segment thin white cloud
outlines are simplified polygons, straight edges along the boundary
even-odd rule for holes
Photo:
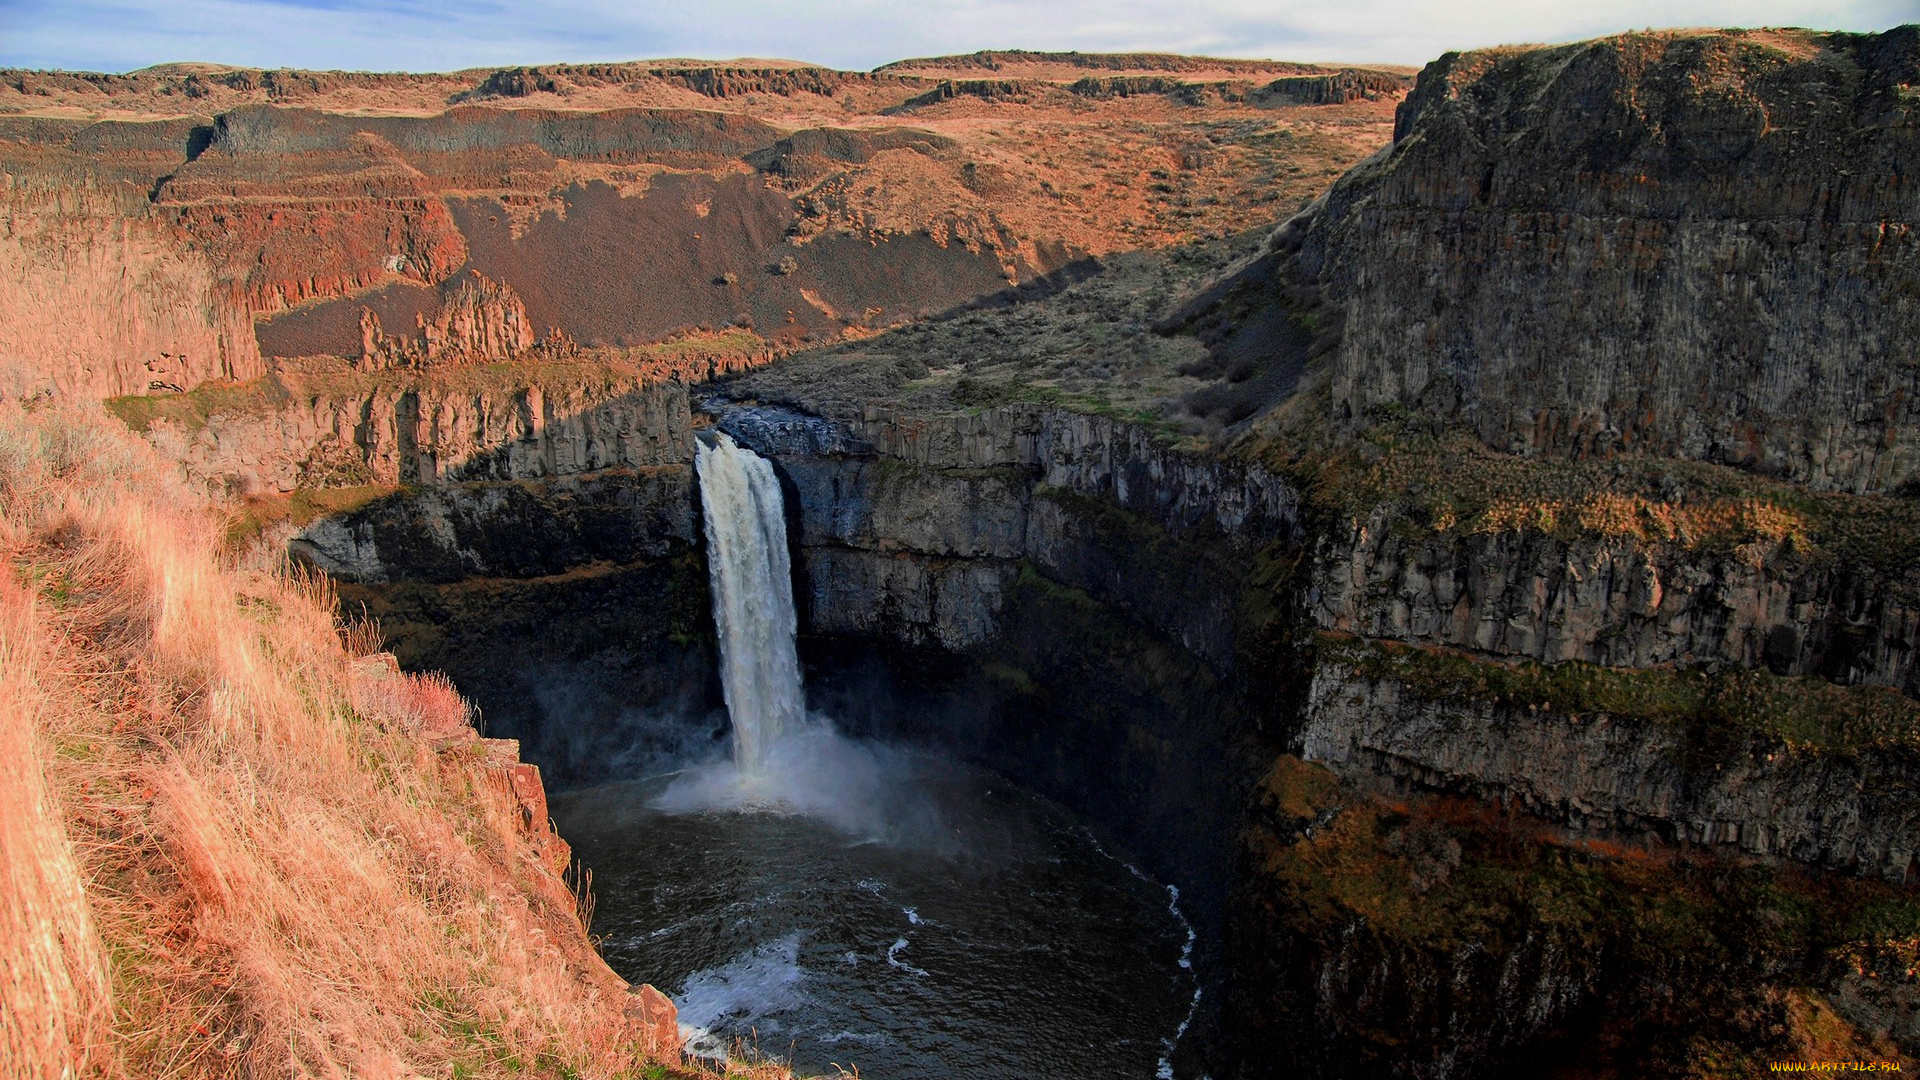
[[[1279,4],[1269,0],[934,0],[914,4],[871,0],[719,0],[710,3],[559,0],[539,4],[474,0],[0,0],[0,65],[120,71],[171,60],[201,60],[249,65],[418,71],[505,64],[679,56],[778,56],[859,69],[910,56],[1000,48],[1178,51],[1298,59],[1420,63],[1450,49],[1526,41],[1561,41],[1654,26],[1790,25],[1869,31],[1920,19],[1920,0],[1712,0],[1480,0],[1469,4],[1415,0],[1343,0],[1330,4]]]

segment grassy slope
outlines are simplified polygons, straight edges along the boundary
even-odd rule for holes
[[[0,415],[0,690],[0,854],[0,1039],[13,1077],[104,1076],[499,1076],[598,1077],[691,1075],[628,1013],[625,986],[595,955],[553,862],[558,845],[509,787],[499,750],[472,737],[465,705],[444,681],[411,676],[343,647],[324,585],[221,565],[218,516],[163,477],[161,463],[98,415]]]
[[[1204,421],[1184,410],[1185,398],[1209,386],[1210,379],[1189,373],[1207,367],[1207,350],[1191,338],[1156,335],[1150,328],[1208,279],[1257,247],[1265,228],[1231,237],[1159,251],[1126,253],[1105,257],[1086,280],[1039,283],[870,338],[804,352],[733,381],[735,393],[831,409],[836,402],[879,402],[915,411],[968,411],[1012,401],[1039,401],[1087,412],[1116,415],[1178,435],[1199,436],[1209,429]]]

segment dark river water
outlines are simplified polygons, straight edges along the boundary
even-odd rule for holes
[[[795,748],[796,762],[774,762],[779,781],[742,780],[724,761],[685,774],[562,794],[552,801],[555,821],[593,875],[597,906],[591,929],[609,963],[629,981],[653,983],[674,997],[694,1051],[712,1053],[740,1040],[809,1074],[847,1066],[874,1080],[1034,1076],[1107,1080],[1167,1076],[1166,1059],[1191,1010],[1196,985],[1186,962],[1193,938],[1169,891],[1104,852],[1088,831],[1057,807],[988,773],[933,757],[823,737]]]

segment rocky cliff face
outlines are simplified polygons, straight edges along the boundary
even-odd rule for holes
[[[1258,467],[1175,452],[1132,425],[1049,406],[1009,405],[972,414],[922,414],[855,408],[836,418],[714,400],[715,425],[773,461],[787,495],[809,703],[854,733],[938,744],[995,768],[1100,822],[1144,866],[1182,889],[1184,912],[1209,935],[1198,962],[1209,980],[1221,971],[1215,947],[1229,884],[1231,841],[1258,757],[1244,743],[1273,709],[1269,675],[1253,662],[1274,626],[1244,609],[1249,583],[1296,537],[1295,496],[1289,487]]]
[[[1741,956],[1717,925],[1742,904],[1722,882],[1753,874],[1791,884],[1803,865],[1900,883],[1910,874],[1917,824],[1902,808],[1913,767],[1915,617],[1907,556],[1881,559],[1756,528],[1731,541],[1512,521],[1401,520],[1418,500],[1387,497],[1356,510],[1310,492],[1309,557],[1275,581],[1195,569],[1197,588],[1255,591],[1320,628],[1408,643],[1467,670],[1440,678],[1340,660],[1335,648],[1269,652],[1303,698],[1272,731],[1350,785],[1388,798],[1345,847],[1315,846],[1336,818],[1305,813],[1286,842],[1252,849],[1237,881],[1241,1066],[1251,1075],[1385,1073],[1437,1077],[1494,1075],[1523,1061],[1596,1054],[1629,1072],[1665,1039],[1751,1050],[1795,1025],[1781,979],[1821,987],[1864,1032],[1892,1033],[1881,1008],[1861,1007],[1839,952],[1892,946],[1871,929],[1840,951],[1820,937],[1850,885],[1826,885],[1800,945]],[[1397,416],[1418,431],[1464,426],[1497,451],[1566,458],[1615,453],[1692,458],[1785,477],[1801,486],[1749,500],[1758,513],[1799,506],[1808,489],[1891,493],[1915,471],[1911,205],[1899,160],[1912,153],[1913,31],[1871,37],[1668,35],[1443,59],[1403,108],[1394,144],[1274,238],[1274,300],[1304,325],[1301,386],[1327,395],[1338,437]],[[1142,532],[1092,545],[1051,539],[1100,518],[1096,508],[971,469],[1039,468],[1022,427],[992,413],[952,419],[833,403],[823,389],[806,394],[880,455],[877,466],[793,466],[800,502],[840,508],[839,519],[804,511],[814,586],[837,631],[990,655],[1029,616],[1010,557],[1095,602],[1132,603],[1161,639],[1246,676],[1244,622],[1169,618],[1201,609],[1147,574],[1097,566],[1101,547],[1137,568],[1161,563]],[[1181,467],[1167,460],[1084,493],[1177,532]],[[1713,915],[1660,946],[1675,921],[1614,919],[1603,908],[1720,889],[1684,900]],[[1757,987],[1748,999],[1715,998],[1719,1029],[1672,1008],[1674,986],[1707,988],[1718,978]],[[1461,828],[1401,825],[1409,801],[1450,815],[1518,814],[1472,834],[1486,849],[1461,855]],[[1659,1037],[1621,1036],[1593,1012],[1603,998]],[[926,516],[856,512],[863,491]],[[1864,502],[1835,511],[1870,533],[1878,510]],[[1571,918],[1565,905],[1602,894],[1615,898]],[[1420,920],[1425,895],[1447,920]],[[1663,868],[1642,871],[1629,847]]]
[[[0,187],[0,213],[8,224],[0,236],[0,378],[0,394],[15,400],[51,395],[90,398],[188,388],[209,380],[251,379],[264,371],[250,322],[211,263],[176,226],[146,209],[143,188],[76,168],[58,181],[16,174],[7,157],[8,171]]]
[[[395,367],[419,367],[448,362],[506,362],[517,358],[535,346],[535,335],[524,305],[510,287],[491,281],[476,271],[444,300],[431,321],[423,314],[417,315],[415,333],[388,336],[376,312],[363,307],[360,322],[362,339],[359,366],[363,371]]]
[[[1920,777],[1920,755],[1905,741],[1835,750],[1736,728],[1709,733],[1677,716],[1665,721],[1604,711],[1580,712],[1577,704],[1543,709],[1538,702],[1477,701],[1468,692],[1438,696],[1344,658],[1331,648],[1313,672],[1300,735],[1303,757],[1326,763],[1342,776],[1392,789],[1454,792],[1516,807],[1591,835],[1646,837],[1775,857],[1905,881],[1912,871],[1920,813],[1903,795]],[[1887,694],[1887,709],[1919,711]]]
[[[914,336],[830,356],[781,396],[806,410],[710,400],[711,421],[774,461],[788,495],[810,694],[855,731],[941,739],[1094,816],[1188,894],[1225,967],[1243,1075],[1482,1077],[1546,1059],[1603,1061],[1622,1074],[1669,1054],[1777,1048],[1814,986],[1866,1030],[1911,1033],[1913,813],[1920,626],[1905,488],[1916,469],[1912,191],[1916,36],[1674,34],[1448,57],[1429,68],[1400,114],[1393,144],[1284,229],[1242,280],[1299,325],[1231,332],[1179,366],[1288,402],[1250,427],[1326,406],[1318,443],[1295,455],[1174,448],[1164,413],[1126,424],[1060,387],[1054,367],[912,356]],[[261,493],[357,483],[406,486],[307,526],[294,545],[381,618],[407,662],[447,668],[561,782],[604,779],[664,746],[719,731],[691,452],[700,427],[687,388],[722,366],[646,369],[528,360],[528,329],[565,326],[604,343],[652,333],[662,312],[744,313],[758,325],[870,327],[929,292],[876,285],[859,265],[1001,275],[1015,239],[1006,221],[927,229],[926,207],[862,201],[863,184],[1007,200],[1008,182],[956,135],[894,130],[781,130],[648,108],[579,116],[504,110],[367,120],[265,107],[235,112],[160,192],[196,228],[248,192],[268,216],[232,232],[255,245],[298,194],[352,209],[338,266],[274,256],[250,304],[327,296],[267,323],[288,344],[355,330],[373,373],[290,363],[252,387],[122,405],[191,470]],[[1622,450],[1656,474],[1689,457],[1733,495],[1705,508],[1681,477],[1644,498],[1624,464],[1578,501],[1527,491],[1469,515],[1432,494],[1489,462],[1560,465]],[[1077,91],[1015,77],[907,103],[918,116],[1058,93],[1089,101],[1175,92],[1132,70]],[[587,289],[614,234],[676,268],[670,285]],[[1064,341],[1061,319],[1007,347],[1110,363],[1113,333]],[[588,73],[541,69],[488,81],[483,94],[531,99],[587,85]],[[722,73],[684,81],[706,93],[868,93],[858,81],[806,89]],[[1339,481],[1394,453],[1428,457],[1413,481],[1344,494]],[[458,263],[500,268],[513,293],[440,289]],[[1198,174],[1241,151],[1188,140],[1162,171]],[[1318,75],[1286,92],[1334,97],[1392,89]],[[987,386],[996,367],[1047,385]],[[1468,441],[1480,456],[1442,454],[1440,436]],[[466,354],[514,366],[432,363]],[[878,265],[842,258],[893,245]]]
[[[354,484],[429,484],[477,479],[510,480],[574,475],[603,469],[685,463],[691,456],[691,419],[686,384],[646,372],[595,370],[589,382],[565,377],[548,382],[536,369],[462,387],[458,380],[404,379],[382,383],[348,378],[280,376],[234,404],[209,403],[204,410],[147,412],[128,403],[127,412],[145,426],[148,440],[195,479],[213,488],[243,494],[267,494]],[[179,404],[198,405],[190,396]]]
[[[1241,586],[1256,553],[1293,537],[1293,492],[1261,469],[1172,453],[1128,425],[1051,408],[1014,406],[971,417],[875,416],[848,423],[785,410],[711,402],[719,426],[773,459],[789,495],[800,605],[820,702],[857,729],[942,739],[1011,767],[1028,745],[1033,782],[1112,821],[1214,905],[1224,887],[1223,844],[1163,844],[1165,834],[1224,836],[1234,817],[1238,784],[1217,782],[1233,717],[1257,711],[1224,676],[1242,662]],[[452,471],[303,527],[291,544],[296,554],[341,580],[348,600],[368,603],[407,660],[444,666],[534,753],[552,751],[561,783],[604,777],[621,740],[651,746],[658,718],[634,715],[632,702],[681,702],[680,723],[714,705],[703,564],[687,561],[700,543],[684,388],[668,383],[665,409],[619,416],[658,443],[648,464],[592,459],[589,469],[554,469],[533,453],[495,459],[498,471]],[[591,635],[562,608],[589,592],[627,595],[633,601]],[[1046,703],[1082,664],[1110,670],[1071,702]],[[906,666],[887,675],[837,661],[837,655],[890,655]],[[561,672],[576,685],[563,704],[546,688]],[[538,662],[496,663],[514,649]],[[979,702],[985,712],[954,711],[961,699]],[[586,409],[569,422],[601,423]],[[470,597],[494,597],[490,613]],[[1081,629],[1056,636],[1062,619]]]
[[[557,576],[588,565],[621,565],[684,553],[696,542],[694,481],[689,467],[675,465],[635,469],[607,469],[584,476],[564,476],[539,482],[442,484],[397,493],[348,512],[323,518],[304,528],[289,545],[291,551],[341,580],[358,583],[420,582],[442,584],[481,578],[519,579]]]
[[[1834,954],[1833,940],[1900,904],[1901,891],[1876,883],[1822,880],[1735,861],[1678,857],[1657,847],[1631,850],[1591,841],[1569,843],[1531,820],[1474,799],[1407,795],[1384,799],[1355,792],[1321,768],[1282,755],[1261,783],[1243,840],[1248,866],[1232,915],[1237,962],[1229,993],[1247,1076],[1392,1076],[1436,1080],[1535,1073],[1639,1077],[1682,1062],[1697,1075],[1734,1077],[1766,1071],[1768,1061],[1838,1058],[1904,1063],[1909,1029],[1890,1017],[1914,998],[1911,978],[1893,974],[1899,947],[1869,932]],[[1882,1003],[1862,1009],[1861,989]]]
[[[682,760],[688,751],[708,752],[725,734],[704,559],[699,554],[691,469],[671,466],[547,480],[444,485],[396,493],[308,527],[291,544],[292,554],[335,575],[345,609],[374,619],[407,666],[448,672],[483,710],[489,733],[517,739],[553,784],[574,786],[651,774]]]
[[[1920,152],[1920,30],[1907,26],[1876,36],[1794,32],[1636,35],[1555,48],[1451,54],[1428,67],[1397,116],[1393,146],[1352,173],[1274,238],[1286,280],[1309,282],[1343,310],[1331,397],[1343,417],[1401,405],[1466,422],[1491,446],[1520,452],[1595,453],[1632,449],[1736,464],[1824,488],[1860,492],[1895,490],[1920,470],[1919,244],[1910,161]]]
[[[1311,616],[1321,628],[1376,638],[1440,644],[1486,654],[1551,662],[1574,660],[1631,668],[1715,661],[1793,675],[1818,674],[1845,683],[1875,683],[1920,695],[1914,649],[1920,641],[1920,607],[1906,590],[1867,567],[1801,556],[1779,542],[1723,551],[1618,538],[1564,539],[1526,529],[1453,535],[1409,535],[1394,528],[1396,513],[1385,506],[1341,535],[1324,538],[1317,550],[1307,600]]]
[[[1190,897],[1189,913],[1238,959],[1201,958],[1235,995],[1223,1014],[1246,1076],[1285,1068],[1334,1077],[1356,1059],[1405,1076],[1470,1077],[1542,1054],[1586,1054],[1598,1001],[1623,1001],[1672,1030],[1693,1030],[1663,1007],[1658,987],[1685,980],[1762,982],[1775,974],[1713,959],[1692,939],[1672,965],[1647,959],[1644,932],[1628,919],[1596,931],[1553,905],[1566,858],[1593,859],[1609,891],[1669,887],[1661,870],[1639,885],[1613,879],[1620,845],[1667,845],[1693,859],[1755,858],[1898,882],[1908,875],[1920,826],[1897,795],[1915,782],[1908,700],[1887,688],[1835,686],[1804,676],[1829,661],[1839,630],[1790,650],[1776,632],[1870,611],[1846,593],[1844,568],[1690,548],[1567,539],[1524,529],[1451,537],[1392,529],[1383,519],[1330,530],[1287,481],[1245,463],[1174,451],[1137,426],[1035,404],[938,415],[856,404],[813,413],[705,401],[718,427],[774,460],[788,495],[812,702],[856,731],[935,739],[991,762],[1101,821]],[[615,742],[644,758],[688,734],[620,702],[666,701],[688,716],[714,707],[693,479],[683,460],[662,466],[515,481],[441,482],[313,525],[297,544],[402,634],[402,653],[449,667],[562,783],[607,777]],[[1231,872],[1226,857],[1277,742],[1329,767],[1331,782],[1398,800],[1456,799],[1469,820],[1492,805],[1531,824],[1483,836],[1507,893],[1458,892],[1459,922],[1412,937],[1374,922],[1369,889],[1423,891],[1444,886],[1462,858],[1443,835],[1392,826],[1376,884],[1356,881],[1348,862],[1320,868],[1342,892],[1302,907],[1297,864],[1322,821],[1310,813]],[[1469,676],[1438,678],[1365,659],[1381,646],[1369,638],[1457,646]],[[1882,595],[1881,652],[1859,652],[1846,681],[1900,684],[1904,609]],[[1721,676],[1672,669],[1711,647],[1732,670],[1745,663],[1790,701],[1692,687]],[[1545,662],[1533,691],[1484,684],[1522,657]],[[1727,1005],[1763,1028],[1784,1004],[1764,994]],[[1365,635],[1301,649],[1294,621]],[[1893,1007],[1846,982],[1848,1016],[1869,1019]],[[1262,1052],[1260,1039],[1293,1030],[1286,1055]],[[1321,1017],[1321,1037],[1297,1037],[1307,1016]],[[1771,728],[1753,719],[1771,707],[1786,718]],[[1612,698],[1586,685],[1617,676]],[[1570,659],[1609,665],[1567,674]]]
[[[974,415],[914,417],[867,409],[842,422],[794,415],[784,422],[760,410],[719,407],[719,427],[780,463],[796,497],[798,533],[814,628],[825,633],[866,632],[961,653],[985,645],[1001,633],[998,615],[1023,560],[1065,585],[1122,607],[1210,662],[1225,667],[1233,662],[1235,589],[1199,570],[1183,581],[1178,570],[1101,547],[1097,520],[1116,509],[1126,528],[1160,535],[1209,537],[1227,550],[1249,552],[1292,535],[1297,499],[1288,486],[1258,467],[1181,455],[1157,445],[1146,431],[1109,419],[1044,406],[1005,406]]]

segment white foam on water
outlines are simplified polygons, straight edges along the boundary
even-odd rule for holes
[[[887,963],[891,966],[917,976],[926,977],[928,972],[898,959],[898,954],[906,949],[909,943],[905,938],[900,938],[889,947],[886,954]]]
[[[920,925],[922,920],[916,908],[912,907],[904,907],[902,910],[911,925]]]
[[[688,1052],[700,1057],[724,1058],[729,1048],[727,1040],[715,1032],[728,1028],[739,1029],[751,1027],[763,1031],[777,1030],[777,1023],[768,1023],[769,1018],[794,1008],[804,1001],[802,986],[806,975],[799,962],[800,933],[795,933],[758,946],[717,967],[694,973],[674,998],[678,1006],[680,1032],[687,1042]]]
[[[833,731],[823,718],[811,717],[797,730],[789,730],[764,747],[763,767],[758,771],[744,770],[734,761],[717,761],[687,769],[674,778],[653,803],[656,809],[675,814],[706,812],[791,814],[819,820],[860,842],[909,843],[936,826],[937,813],[916,787],[912,762],[899,750],[844,738]]]
[[[831,1045],[846,1042],[850,1042],[865,1045],[882,1045],[891,1041],[885,1034],[842,1031],[828,1034],[821,1037],[821,1041]]]
[[[1156,1070],[1157,1080],[1174,1080],[1172,1055],[1196,1016],[1202,999],[1203,990],[1196,977],[1188,1010],[1171,1037],[1163,1041],[1163,1051]],[[1179,906],[1180,893],[1176,885],[1165,885],[1169,898],[1169,910],[1186,934],[1178,964],[1184,970],[1192,973],[1192,955],[1197,939],[1196,931]],[[1146,876],[1129,864],[1129,868],[1144,881]]]
[[[1192,955],[1197,939],[1197,934],[1179,906],[1180,893],[1177,887],[1170,884],[1165,886],[1169,895],[1169,909],[1171,913],[1184,929],[1186,936],[1178,963],[1181,968],[1192,971]]]
[[[1170,884],[1162,886],[1134,865],[1107,852],[1089,830],[1083,834],[1099,854],[1121,865],[1139,880],[1155,887],[1165,889],[1169,897],[1168,910],[1183,930],[1185,935],[1178,964],[1185,971],[1192,973],[1192,956],[1197,940],[1197,932],[1179,906],[1180,893],[1177,887]],[[1162,1053],[1156,1068],[1156,1080],[1174,1080],[1172,1056],[1197,1014],[1203,995],[1203,989],[1196,978],[1188,1009],[1172,1036],[1162,1040]]]
[[[678,774],[653,805],[666,812],[759,812],[801,815],[818,819],[864,843],[912,842],[932,835],[928,812],[910,805],[919,802],[914,764],[901,752],[840,737],[825,718],[807,713],[795,642],[797,626],[782,493],[772,464],[720,431],[699,441],[696,451],[722,685],[733,732],[733,760],[701,764]]]

